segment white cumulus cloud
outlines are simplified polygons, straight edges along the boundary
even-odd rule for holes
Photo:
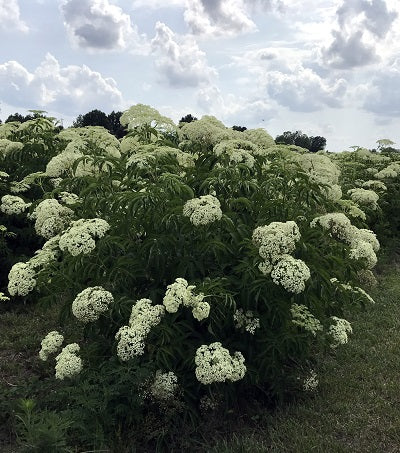
[[[14,29],[19,31],[26,32],[30,29],[20,17],[20,10],[18,0],[0,0],[0,31],[10,31]]]
[[[0,96],[5,103],[19,107],[41,108],[58,111],[73,115],[84,112],[94,108],[101,108],[107,110],[117,109],[122,104],[122,95],[113,78],[105,78],[99,73],[84,65],[80,66],[70,65],[62,68],[56,58],[48,53],[45,58],[33,72],[29,72],[24,66],[15,61],[9,61],[0,65]]]
[[[127,14],[119,7],[110,3],[108,0],[65,0],[61,5],[61,10],[65,26],[72,42],[78,47],[94,51],[120,50],[129,49],[138,53],[145,53],[145,49],[146,45],[144,37],[139,36],[137,29],[131,22],[131,17]]]
[[[193,37],[186,35],[181,36],[173,32],[168,26],[158,21],[155,28],[156,33],[151,42],[152,50],[156,57],[155,63],[161,77],[161,81],[172,87],[180,88],[183,87],[195,87],[202,84],[207,83],[217,74],[214,68],[208,66],[205,53],[201,51]]]

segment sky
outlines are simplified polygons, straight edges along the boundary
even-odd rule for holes
[[[150,105],[176,122],[188,112],[195,116],[214,115],[229,127],[235,125],[265,129],[274,137],[282,132],[300,130],[309,135],[327,137],[327,150],[337,152],[353,146],[375,148],[377,139],[390,138],[400,147],[400,1],[394,0],[0,0],[0,118],[4,121],[8,115],[17,112],[26,114],[28,109],[43,109],[69,127],[76,116],[97,109],[106,112],[124,110],[137,103]]]

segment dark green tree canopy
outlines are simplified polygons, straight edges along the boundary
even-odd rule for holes
[[[180,119],[179,124],[182,123],[189,123],[197,120],[198,118],[193,116],[192,114],[188,114],[186,115]]]
[[[277,144],[281,144],[294,145],[302,147],[307,149],[311,152],[316,152],[324,149],[326,145],[326,138],[320,136],[310,137],[300,131],[290,132],[292,131],[286,131],[277,136],[275,140]]]
[[[246,128],[248,127],[234,125],[233,127],[232,125],[232,129],[236,131],[242,132],[248,129]]]
[[[97,109],[95,109],[83,115],[82,114],[78,115],[76,119],[71,126],[75,127],[96,126],[101,126],[108,130],[112,134],[116,136],[117,138],[121,138],[126,135],[126,131],[120,122],[120,118],[123,112],[117,111],[119,112],[112,111],[109,115]]]

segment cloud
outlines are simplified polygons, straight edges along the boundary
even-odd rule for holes
[[[204,52],[200,50],[194,39],[189,35],[179,36],[163,23],[157,22],[155,29],[156,34],[151,43],[153,52],[156,56],[156,66],[161,76],[161,81],[172,87],[178,88],[191,87],[195,87],[205,83],[209,83],[211,79],[217,75],[216,70],[207,65],[206,56]]]
[[[108,0],[65,0],[61,6],[61,10],[63,17],[65,26],[72,42],[77,46],[89,50],[101,51],[114,50],[121,50],[129,48],[139,51],[139,53],[143,53],[143,37],[139,36],[136,28],[132,25],[130,16],[124,12],[120,7],[110,4]]]
[[[184,13],[184,19],[193,34],[198,35],[218,36],[237,35],[243,33],[255,31],[257,28],[255,24],[250,18],[244,0],[189,0]]]
[[[346,0],[338,9],[336,13],[338,29],[332,31],[333,39],[329,46],[322,49],[322,52],[325,63],[335,68],[344,69],[365,66],[378,61],[379,57],[378,44],[386,37],[398,15],[397,11],[389,11],[385,0]]]
[[[365,94],[365,100],[363,106],[364,109],[379,116],[386,117],[400,117],[400,62],[396,62],[392,67],[386,68],[373,78]]]
[[[17,0],[0,0],[0,31],[7,31],[16,30],[24,32],[27,32],[29,29],[25,22],[21,20],[20,15],[20,10],[19,5]]]
[[[88,111],[94,108],[102,108],[106,110],[118,109],[122,102],[122,96],[113,78],[104,78],[100,73],[93,71],[85,65],[80,66],[70,65],[62,68],[56,58],[48,53],[45,58],[32,73],[19,63],[15,61],[9,61],[0,65],[0,95],[3,102],[18,107],[42,108],[62,112],[66,114],[74,115]]]
[[[246,125],[262,124],[277,115],[277,111],[267,99],[258,97],[248,97],[222,93],[220,89],[215,85],[209,85],[198,90],[197,95],[197,104],[203,111],[206,114],[215,116],[227,124]]]
[[[300,50],[296,48],[280,47],[266,47],[245,52],[241,55],[233,57],[233,64],[239,66],[242,70],[246,70],[252,75],[254,94],[269,100],[270,104],[274,102],[295,112],[311,112],[320,110],[327,106],[337,108],[342,106],[347,89],[347,82],[342,78],[330,76],[322,76],[314,70],[315,62],[314,50]]]

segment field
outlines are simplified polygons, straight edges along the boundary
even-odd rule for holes
[[[400,418],[396,403],[398,325],[400,200],[400,160],[394,150],[383,145],[376,152],[362,149],[336,154],[325,152],[311,153],[297,146],[277,145],[264,129],[238,131],[227,128],[213,116],[177,126],[152,108],[138,104],[125,112],[120,122],[130,132],[120,141],[99,126],[59,130],[51,119],[40,117],[25,123],[8,123],[0,126],[1,255],[3,264],[0,274],[1,308],[1,441],[5,451],[127,451],[248,451],[295,452],[398,451]]]

